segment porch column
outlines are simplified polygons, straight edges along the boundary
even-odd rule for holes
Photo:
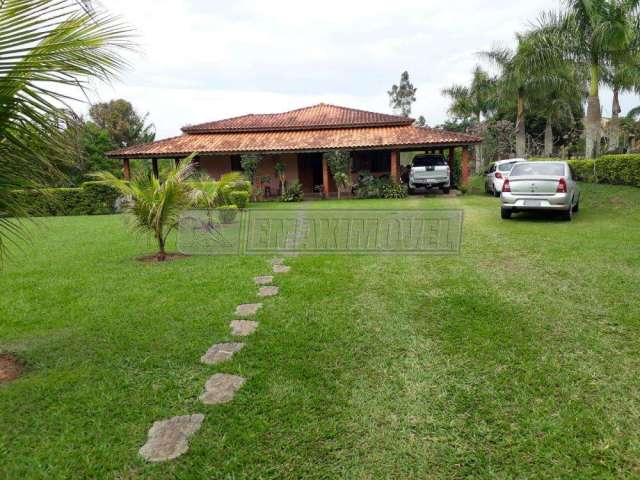
[[[131,176],[130,165],[130,161],[128,158],[124,158],[126,159],[123,159],[123,176],[125,180],[129,181]]]
[[[452,183],[453,179],[453,173],[455,169],[455,149],[456,148],[453,147],[449,148],[448,163],[450,171],[450,175],[451,177],[450,179]]]
[[[470,156],[469,147],[470,146],[466,145],[462,147],[462,163],[461,167],[462,173],[462,183],[464,186],[468,186],[470,173],[469,168],[469,164]]]
[[[323,155],[322,162],[323,187],[323,192],[324,198],[328,199],[330,194],[329,189],[329,182],[330,180],[329,175],[329,171],[328,162],[327,160]]]
[[[398,175],[399,159],[400,155],[398,150],[394,150],[392,152],[391,150],[390,161],[391,165],[390,166],[390,176],[394,181],[398,182],[399,178]]]
[[[157,158],[153,158],[152,161],[152,168],[153,174],[155,178],[159,178],[159,173],[158,160]]]

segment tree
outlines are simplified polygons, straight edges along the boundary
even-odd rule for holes
[[[554,63],[554,59],[549,52],[539,49],[538,38],[530,34],[517,34],[518,45],[515,51],[508,48],[497,48],[480,54],[489,60],[500,69],[500,76],[497,83],[498,101],[506,105],[516,105],[516,155],[523,158],[526,154],[526,112],[527,106],[533,98],[540,95],[541,91],[555,84],[558,80],[551,67]]]
[[[452,102],[448,112],[456,119],[463,120],[474,120],[479,123],[491,113],[496,109],[496,79],[490,75],[479,66],[476,66],[473,72],[472,80],[469,87],[458,85],[454,85],[443,90],[442,94],[451,98]]]
[[[420,115],[413,125],[419,127],[428,127],[426,120],[426,119],[424,116]]]
[[[601,124],[601,108],[599,96],[599,89],[608,65],[627,50],[633,47],[632,41],[638,28],[638,17],[640,0],[566,0],[567,9],[558,13],[550,12],[543,15],[540,21],[540,30],[544,32],[548,47],[555,48],[559,41],[567,61],[572,61],[589,71],[587,111],[584,123],[586,144],[586,158],[594,158],[599,155],[602,131]]]
[[[65,136],[66,100],[80,89],[86,89],[90,79],[110,81],[125,63],[120,53],[132,47],[130,40],[131,31],[115,18],[102,11],[88,10],[74,0],[1,0],[0,5],[0,123],[0,255],[5,253],[7,242],[16,242],[24,238],[24,231],[14,218],[26,216],[26,209],[11,191],[15,189],[36,189],[62,175],[55,159],[66,157],[71,148]]]
[[[131,103],[123,99],[119,99],[104,103],[100,103],[92,105],[89,111],[90,118],[101,128],[109,132],[114,143],[120,148],[128,147],[133,145],[152,142],[155,138],[155,128],[153,124],[147,124],[149,114],[141,115],[136,112]]]
[[[338,190],[338,199],[341,199],[341,192],[348,189],[350,186],[350,180],[351,164],[352,162],[350,153],[342,150],[337,150],[335,151],[327,152],[323,155],[328,164]]]
[[[252,189],[252,196],[254,202],[256,199],[256,194],[255,183],[258,167],[262,160],[262,155],[258,154],[246,154],[241,156],[241,166],[247,179],[251,183]]]
[[[286,179],[286,166],[284,162],[279,158],[275,165],[275,171],[280,183],[280,188],[281,196],[285,192]]]
[[[399,85],[394,84],[388,94],[390,98],[390,105],[396,113],[406,117],[411,116],[412,105],[416,100],[416,94],[417,90],[410,81],[409,77],[409,73],[406,71],[402,73]]]
[[[604,79],[608,86],[610,86],[613,92],[612,107],[612,115],[609,124],[609,151],[617,151],[620,147],[620,142],[621,124],[620,115],[622,111],[619,100],[619,96],[621,93],[633,91],[640,94],[640,31],[636,28],[633,32],[633,39],[630,43],[630,48],[626,49],[618,54],[613,55],[610,63],[604,72]]]
[[[134,228],[140,231],[152,234],[158,245],[158,251],[154,258],[158,261],[166,261],[166,241],[169,235],[178,225],[181,214],[199,198],[209,198],[209,192],[199,194],[194,192],[195,188],[188,180],[195,170],[192,161],[197,154],[193,154],[168,171],[165,178],[161,180],[154,175],[137,175],[129,181],[121,179],[109,172],[101,172],[93,175],[97,183],[107,185],[120,191],[127,200],[126,207],[134,221]],[[217,187],[213,196],[217,195]]]

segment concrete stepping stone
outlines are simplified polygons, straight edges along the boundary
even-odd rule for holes
[[[259,289],[258,296],[261,297],[269,297],[278,295],[279,291],[279,287],[275,286],[264,286]]]
[[[242,317],[253,316],[263,307],[261,303],[256,304],[245,304],[237,306],[235,314]]]
[[[139,450],[139,454],[146,460],[150,462],[161,462],[174,459],[187,452],[189,445],[187,440],[200,429],[205,416],[201,414],[195,414],[193,415],[180,416],[161,421],[155,421],[148,433],[148,438],[146,444]]]
[[[271,265],[280,265],[284,264],[284,258],[275,258],[270,260]]]
[[[254,333],[258,327],[259,323],[254,321],[240,320],[235,320],[230,323],[231,330],[233,336],[248,336]]]
[[[206,354],[201,357],[201,362],[208,365],[214,365],[231,359],[235,353],[239,352],[246,345],[243,343],[221,343],[213,346],[208,350]]]
[[[273,282],[273,276],[258,276],[254,278],[256,285],[271,285]]]
[[[228,403],[232,401],[236,393],[246,381],[243,377],[232,375],[219,373],[212,376],[207,382],[205,386],[205,392],[199,397],[202,402],[207,405],[211,405]]]
[[[273,265],[273,272],[276,273],[286,273],[290,272],[291,268],[291,267],[283,265],[275,264],[277,265]]]

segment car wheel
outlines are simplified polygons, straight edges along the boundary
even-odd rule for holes
[[[504,219],[511,219],[512,215],[512,211],[509,209],[502,208],[501,211],[501,218]]]
[[[579,211],[580,203],[579,199],[578,201],[575,205],[574,207],[573,205],[573,212],[576,213]]]
[[[450,192],[450,187],[443,187],[442,189],[443,193],[448,195]]]
[[[563,212],[562,216],[565,221],[571,221],[573,216],[573,208],[569,208],[567,211]]]
[[[493,194],[494,197],[500,197],[501,195],[501,193],[497,191],[494,191]]]
[[[409,187],[408,190],[409,195],[414,195],[415,193],[415,188]]]

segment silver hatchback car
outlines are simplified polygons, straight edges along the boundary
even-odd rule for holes
[[[513,212],[534,210],[559,211],[566,220],[571,220],[573,214],[579,210],[580,198],[581,193],[567,162],[527,162],[517,163],[512,169],[508,179],[503,184],[501,196],[501,213],[503,219],[510,219]]]

